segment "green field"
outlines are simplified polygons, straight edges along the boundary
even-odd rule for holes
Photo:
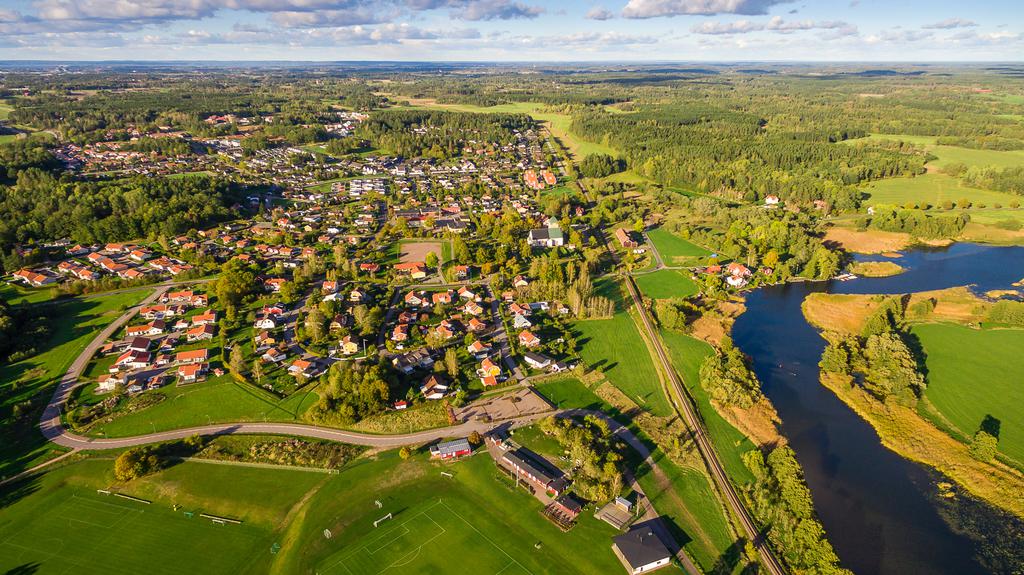
[[[1024,466],[1024,403],[1024,364],[1019,359],[1020,350],[1024,348],[1024,330],[1008,329],[988,329],[978,330],[951,324],[927,324],[912,327],[912,333],[919,338],[924,349],[928,371],[925,398],[962,437],[969,438],[978,430],[985,418],[990,416],[1000,422],[999,451]]]
[[[442,104],[427,100],[413,103],[414,107],[446,110],[470,113],[519,113],[528,114],[536,120],[547,124],[552,135],[560,140],[575,158],[579,159],[595,153],[606,154],[614,156],[619,153],[608,144],[585,140],[571,132],[572,117],[568,115],[559,113],[537,111],[544,105],[533,102],[516,102],[486,107],[467,104]]]
[[[24,360],[0,366],[0,396],[3,408],[0,418],[0,476],[8,476],[48,459],[61,452],[59,448],[44,442],[35,425],[44,400],[48,398],[50,389],[65,372],[81,351],[100,329],[115,320],[124,309],[138,303],[148,294],[148,289],[117,294],[62,300],[55,303],[51,314],[52,332],[50,340],[37,346],[43,352]],[[16,423],[11,415],[11,405],[27,401],[34,401],[34,410]]]
[[[934,207],[940,207],[945,200],[956,203],[966,197],[974,204],[985,204],[990,207],[997,203],[1007,206],[1014,201],[1021,201],[1021,196],[1014,194],[984,190],[963,185],[958,179],[940,173],[930,173],[912,178],[889,178],[872,183],[864,190],[871,196],[866,203],[870,205],[886,204],[901,206],[907,203],[922,204],[929,204]]]
[[[662,228],[657,228],[649,231],[648,236],[661,256],[666,265],[696,265],[702,262],[698,261],[712,254],[708,250],[690,242]]]
[[[586,385],[574,377],[558,377],[545,379],[534,385],[535,389],[560,409],[583,409],[600,410],[614,417],[616,413],[615,408],[609,405],[600,398]]]
[[[609,381],[632,399],[655,415],[664,416],[672,414],[672,410],[664,393],[651,356],[630,314],[622,306],[620,301],[619,309],[612,318],[578,321],[573,326],[580,349],[581,358],[588,366],[605,374]],[[614,295],[618,299],[618,286],[606,280],[598,284],[599,290],[603,282],[606,292],[616,291]]]
[[[328,475],[288,470],[269,470],[200,463],[181,463],[156,474],[128,484],[116,484],[112,477],[112,459],[92,459],[66,466],[7,489],[3,494],[5,504],[0,511],[0,571],[12,573],[151,573],[171,575],[197,573],[265,573],[272,556],[269,550],[275,539],[273,534],[294,504]],[[199,516],[202,512],[243,520],[242,525],[216,524]],[[107,489],[153,501],[150,505],[99,493],[96,489]],[[174,504],[182,505],[178,511],[171,509]]]
[[[0,102],[0,120],[4,120],[8,119],[10,113],[14,108],[10,105],[4,102]]]
[[[163,394],[167,399],[147,408],[118,417],[109,422],[105,422],[91,428],[90,435],[108,437],[124,437],[213,423],[275,421],[294,421],[320,397],[314,392],[298,392],[281,399],[265,391],[243,383],[238,383],[226,376],[211,378],[205,382],[181,387],[170,385],[148,393]]]
[[[654,299],[684,298],[697,294],[699,290],[698,285],[691,279],[689,270],[681,270],[663,269],[652,273],[638,274],[634,278],[642,293],[647,297]]]
[[[866,140],[887,140],[908,142],[925,149],[937,157],[929,165],[942,168],[954,163],[959,163],[971,167],[980,167],[993,166],[999,169],[1024,165],[1024,150],[1001,151],[997,150],[987,150],[935,144],[937,138],[933,136],[922,136],[873,134]],[[855,143],[863,140],[850,140],[849,142]]]
[[[661,330],[661,336],[673,366],[682,379],[699,410],[718,453],[730,477],[740,485],[751,481],[753,477],[742,461],[741,455],[756,447],[749,439],[721,416],[711,403],[708,394],[700,384],[699,377],[700,366],[707,357],[713,353],[712,347],[705,342],[680,333],[668,330]]]
[[[35,288],[27,287],[12,283],[4,282],[0,284],[0,299],[9,304],[26,303],[36,303],[45,301],[49,301],[57,297],[58,292],[56,286],[51,286],[39,288]]]
[[[308,504],[304,528],[272,571],[280,574],[315,571],[326,575],[373,574],[382,572],[447,574],[548,573],[614,573],[621,569],[610,547],[615,530],[594,518],[592,512],[584,512],[573,529],[565,534],[541,515],[542,505],[524,490],[504,481],[486,452],[455,464],[435,464],[418,457],[403,462],[391,451],[376,460],[354,465],[324,486]],[[373,522],[390,511],[395,518],[374,529]],[[327,527],[333,536],[326,540],[320,532]],[[382,509],[375,507],[374,500],[382,502]],[[442,471],[454,475],[450,478],[441,475]]]

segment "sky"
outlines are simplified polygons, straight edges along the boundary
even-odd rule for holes
[[[1024,55],[1024,14],[1017,0],[803,0],[565,0],[560,2],[533,0],[0,0],[0,60],[277,60],[310,61],[369,60],[438,61],[869,61],[1020,61]]]

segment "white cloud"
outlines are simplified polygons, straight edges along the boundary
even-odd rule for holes
[[[974,27],[979,26],[975,22],[958,17],[956,18],[951,18],[927,25],[923,26],[924,29],[949,29]]]
[[[810,20],[798,21],[787,21],[777,15],[766,22],[758,22],[745,19],[731,22],[706,22],[692,28],[693,33],[708,35],[723,35],[744,34],[762,31],[769,31],[782,34],[811,30],[830,30],[839,32],[843,35],[855,34],[857,30],[855,26],[841,21],[814,21]]]
[[[603,21],[613,19],[615,16],[613,12],[601,6],[594,6],[587,12],[586,17],[587,19]]]
[[[629,0],[627,4],[622,11],[622,15],[627,18],[643,18],[666,17],[685,15],[708,15],[723,14],[760,15],[767,14],[769,8],[775,5],[788,3],[793,0]]]

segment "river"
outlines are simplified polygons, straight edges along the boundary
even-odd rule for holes
[[[1024,565],[1017,536],[1021,522],[969,498],[959,504],[937,498],[935,483],[942,478],[932,470],[905,459],[881,445],[874,429],[819,383],[817,365],[825,343],[816,330],[804,320],[800,306],[805,297],[812,292],[847,293],[906,293],[973,284],[977,292],[1007,288],[1024,277],[1024,248],[956,244],[948,248],[907,251],[896,261],[908,271],[889,278],[863,278],[847,282],[786,284],[758,289],[747,295],[747,311],[737,319],[733,331],[734,342],[753,359],[754,370],[783,421],[781,428],[803,466],[817,511],[843,565],[858,574],[965,574],[1003,572],[1008,564]],[[994,559],[988,526],[1007,524],[1017,546],[1011,558]]]

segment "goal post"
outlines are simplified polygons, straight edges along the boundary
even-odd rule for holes
[[[389,513],[384,516],[374,521],[374,526],[375,528],[379,526],[379,524],[384,522],[393,518],[392,513]]]

